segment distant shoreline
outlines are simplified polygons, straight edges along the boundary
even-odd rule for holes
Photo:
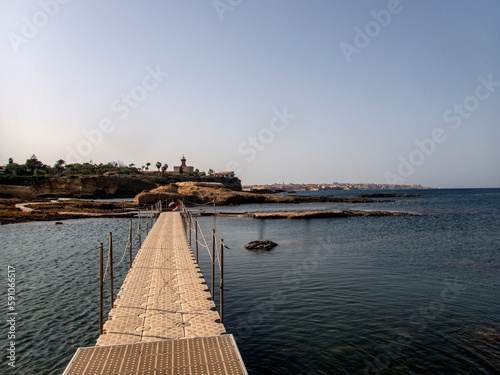
[[[280,183],[257,185],[243,185],[242,188],[245,191],[254,191],[265,190],[273,192],[287,192],[310,191],[342,190],[417,190],[434,189],[417,184],[411,185],[405,185],[401,184],[397,185],[389,184],[361,183],[341,183],[335,182],[331,184],[324,183],[316,184],[306,184],[300,183],[278,184]]]

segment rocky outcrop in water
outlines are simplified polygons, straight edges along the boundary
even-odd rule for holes
[[[339,198],[320,196],[280,195],[262,194],[250,192],[236,191],[225,188],[222,184],[193,182],[182,182],[160,187],[147,192],[142,192],[135,197],[134,202],[141,205],[146,204],[153,204],[160,200],[167,201],[184,200],[187,205],[194,204],[235,205],[258,203],[297,203],[320,202],[336,202],[359,203],[384,202],[391,202],[362,198]]]
[[[349,210],[342,211],[324,210],[319,210],[317,211],[288,211],[266,212],[258,212],[247,214],[251,217],[257,219],[304,219],[327,218],[342,218],[360,216],[415,216],[417,215],[405,212],[377,211],[371,211]]]
[[[278,244],[272,241],[268,240],[255,240],[257,241],[252,241],[245,245],[245,248],[249,250],[257,250],[261,251],[262,250],[266,251],[270,250],[275,247],[279,245]]]

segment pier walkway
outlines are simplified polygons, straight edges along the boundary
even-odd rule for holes
[[[109,319],[104,326],[104,332],[97,340],[96,347],[79,349],[63,374],[117,374],[137,375],[144,374],[247,374],[232,335],[227,335],[204,279],[188,244],[180,213],[176,212],[161,213],[140,249],[109,314]]]

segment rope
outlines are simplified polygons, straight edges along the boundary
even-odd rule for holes
[[[124,260],[126,253],[127,248],[129,247],[130,243],[128,240],[127,243],[124,248],[123,254],[121,260],[115,265],[112,267],[114,268],[118,267],[122,262]]]
[[[208,202],[202,203],[197,203],[187,200],[184,201],[188,202],[194,206],[206,206],[211,205],[215,203],[215,197],[214,199]]]
[[[109,256],[106,254],[103,255],[105,255],[107,260],[106,265],[104,269],[105,271],[104,273],[102,282],[104,283],[105,279],[106,279],[106,275],[108,275],[109,263]],[[100,248],[100,247],[101,246],[97,247]],[[104,253],[104,251],[102,252]]]

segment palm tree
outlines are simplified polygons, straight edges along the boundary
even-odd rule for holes
[[[146,165],[146,170],[149,170],[149,166],[152,164],[149,162],[147,162]]]
[[[156,166],[158,170],[159,173],[160,171],[160,169],[162,165],[162,163],[158,161],[156,164]]]
[[[168,168],[168,164],[164,164],[161,169],[164,174],[165,172]]]

